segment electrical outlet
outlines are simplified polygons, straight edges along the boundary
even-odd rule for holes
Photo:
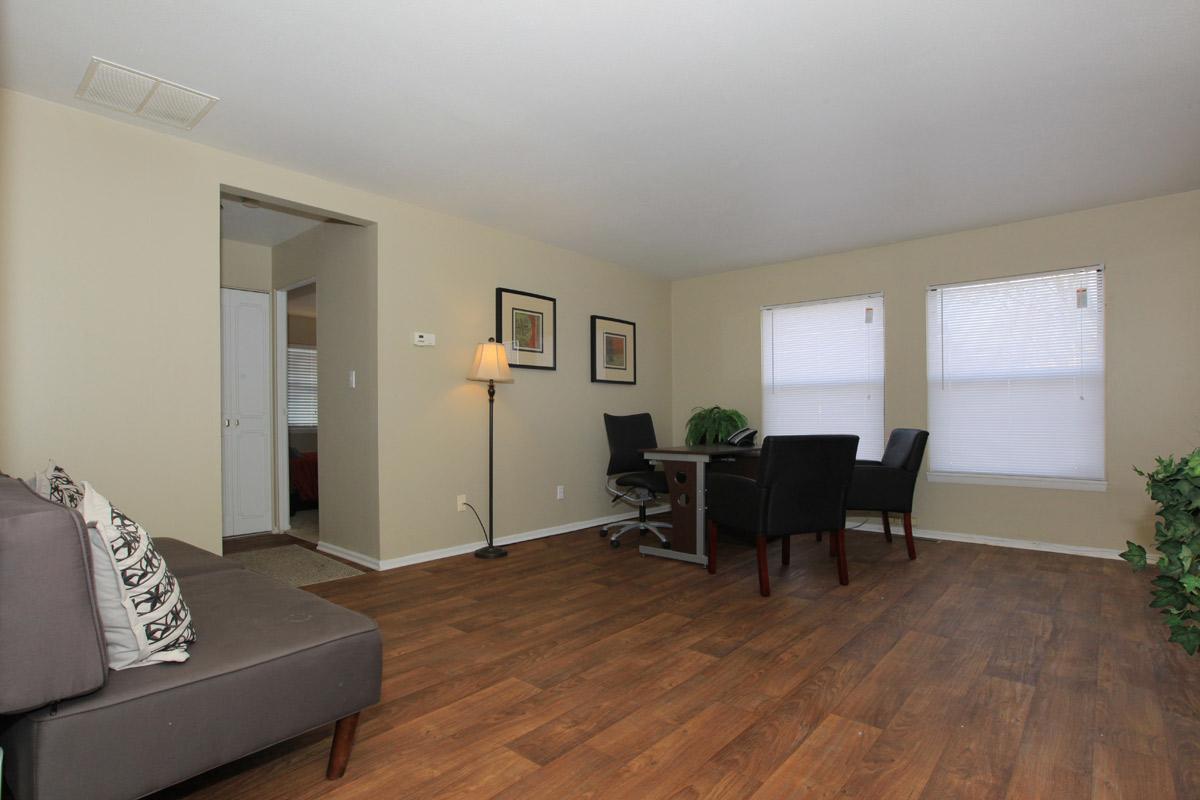
[[[456,505],[457,511],[462,512],[466,511],[467,496],[464,494],[460,494],[456,496]]]
[[[565,497],[565,490],[563,485],[557,485],[556,490],[556,500],[563,500]]]

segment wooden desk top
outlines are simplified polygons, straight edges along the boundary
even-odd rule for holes
[[[701,445],[646,448],[640,451],[645,454],[662,456],[662,460],[670,460],[669,456],[681,456],[688,460],[710,460],[714,458],[743,457],[759,457],[761,450],[759,446],[746,447],[723,444]]]

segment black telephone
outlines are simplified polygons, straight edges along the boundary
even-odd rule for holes
[[[726,441],[726,444],[735,446],[748,447],[754,446],[757,430],[751,427],[745,427],[730,435]]]

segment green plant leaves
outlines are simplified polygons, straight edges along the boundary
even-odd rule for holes
[[[718,406],[711,407],[695,407],[687,422],[685,440],[688,445],[707,443],[711,444],[723,442],[733,433],[748,425],[746,417],[739,411]]]
[[[1150,606],[1161,609],[1170,632],[1169,641],[1177,643],[1191,656],[1200,648],[1200,447],[1177,461],[1174,456],[1156,458],[1156,468],[1148,473],[1134,467],[1135,472],[1147,479],[1147,493],[1159,506],[1155,528],[1155,545],[1160,555],[1157,565],[1161,574],[1151,581],[1155,588]],[[1128,549],[1120,555],[1136,570],[1144,569],[1148,560],[1145,547],[1128,541]]]
[[[1130,563],[1135,571],[1143,570],[1147,565],[1147,554],[1145,548],[1131,541],[1127,541],[1128,549],[1119,556]]]

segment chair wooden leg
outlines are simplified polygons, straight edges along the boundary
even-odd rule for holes
[[[708,534],[708,558],[707,569],[710,574],[715,574],[717,566],[717,539],[718,537],[717,524],[711,520],[707,522]]]
[[[837,535],[835,531],[830,531],[829,554],[830,557],[835,557],[837,554]]]
[[[326,775],[328,780],[335,780],[343,777],[347,768],[353,746],[357,726],[359,719],[359,712],[337,720],[334,730]]]
[[[893,539],[890,523],[890,517],[888,512],[884,511],[882,514],[882,518],[883,530],[885,538],[888,543],[892,543]]]
[[[916,554],[915,542],[913,537],[912,528],[911,513],[904,513],[903,520],[906,544],[910,560],[915,560]]]
[[[837,535],[830,538],[837,540],[837,564],[839,581],[841,585],[848,585],[848,570],[845,543],[845,528],[838,530]]]
[[[770,597],[770,592],[769,572],[767,561],[767,538],[761,535],[757,537],[757,557],[760,593],[764,597]]]
[[[791,547],[790,549],[791,535],[785,535],[782,540],[782,562],[785,566],[790,564]]]

